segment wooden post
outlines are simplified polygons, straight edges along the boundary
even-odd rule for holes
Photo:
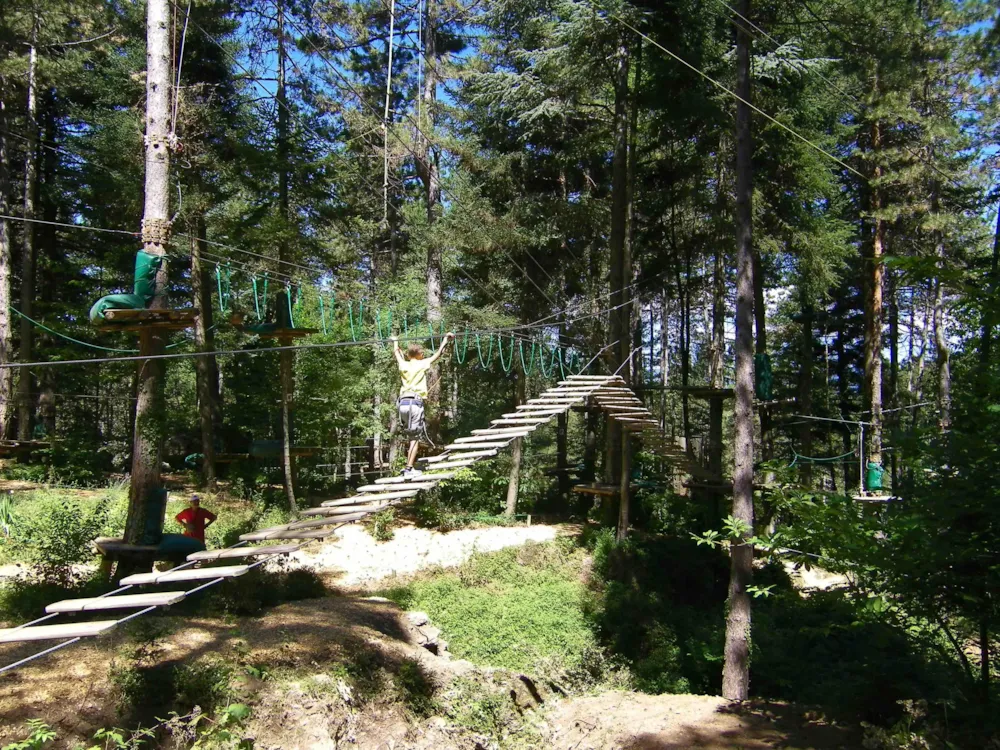
[[[744,101],[738,101],[736,107],[736,223],[737,245],[736,354],[735,456],[733,505],[732,516],[747,525],[752,535],[754,519],[753,496],[754,433],[753,401],[754,389],[753,356],[753,337],[754,297],[752,231],[752,156],[751,111],[748,103],[751,96],[750,64],[751,54],[751,38],[741,25],[736,25],[737,69],[736,92]],[[751,629],[751,605],[749,589],[752,572],[753,548],[742,539],[734,539],[731,548],[731,568],[725,642],[722,693],[729,700],[746,700],[749,695],[749,652]],[[741,16],[749,17],[751,0],[740,0],[738,7]]]
[[[155,279],[155,293],[151,308],[166,308],[167,275],[166,247],[170,236],[169,207],[171,52],[169,38],[169,0],[147,0],[147,49],[145,165],[145,202],[142,229],[143,250],[162,259]],[[163,360],[148,359],[139,361],[131,478],[125,542],[139,544],[147,525],[147,503],[151,492],[161,487],[160,479],[165,419]],[[141,330],[139,345],[141,355],[160,355],[164,349],[163,335],[157,328]],[[164,521],[161,517],[158,521],[160,529]],[[125,572],[120,563],[118,573]]]

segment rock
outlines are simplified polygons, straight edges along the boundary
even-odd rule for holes
[[[407,612],[406,616],[411,625],[418,628],[429,623],[429,617],[426,613],[413,611],[415,612]]]

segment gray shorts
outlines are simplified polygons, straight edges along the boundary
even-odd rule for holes
[[[422,399],[412,396],[403,396],[397,401],[399,420],[399,429],[404,436],[412,440],[417,440],[423,436],[425,427],[424,414],[424,405]]]

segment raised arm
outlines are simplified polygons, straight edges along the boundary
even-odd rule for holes
[[[437,362],[442,356],[448,344],[455,338],[455,334],[452,332],[448,332],[445,336],[440,347],[429,360],[431,364]]]
[[[402,363],[404,361],[404,357],[397,338],[394,334],[391,338],[393,348],[393,352],[396,359],[398,363]]]

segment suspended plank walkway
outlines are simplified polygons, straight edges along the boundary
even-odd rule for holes
[[[101,634],[123,622],[151,610],[175,604],[191,594],[219,582],[242,575],[276,557],[293,553],[312,541],[333,537],[339,528],[381,510],[408,501],[454,476],[454,469],[465,468],[496,455],[498,451],[579,405],[598,406],[625,429],[643,439],[647,449],[674,464],[680,470],[705,481],[722,481],[697,464],[663,434],[652,414],[619,376],[578,376],[571,377],[492,422],[490,428],[473,430],[471,436],[460,438],[446,446],[442,454],[421,459],[427,470],[415,477],[386,477],[359,488],[353,496],[324,502],[318,507],[302,511],[303,519],[241,535],[239,544],[227,549],[203,551],[188,555],[187,562],[169,571],[137,574],[121,579],[122,588],[100,597],[60,601],[48,606],[46,616],[16,628],[0,629],[0,643],[47,640],[64,640],[64,645]],[[39,624],[61,614],[140,609],[117,620],[44,625]],[[137,586],[174,585],[185,582],[201,582],[195,588],[184,591],[176,589],[142,594],[123,594]],[[0,674],[15,668],[41,654],[1,668]],[[215,566],[202,564],[229,560],[245,563]],[[261,546],[249,546],[250,542],[269,542]]]

